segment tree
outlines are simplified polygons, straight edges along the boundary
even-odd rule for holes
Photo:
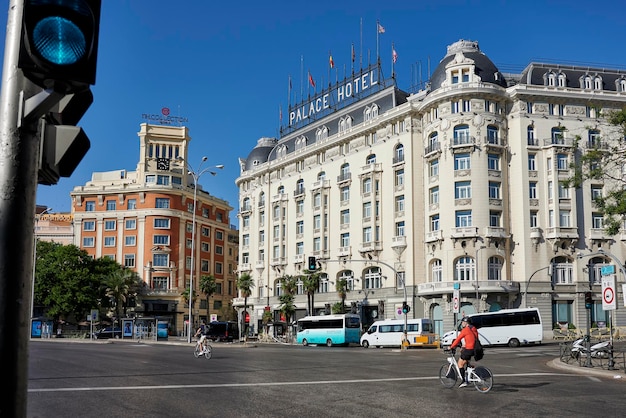
[[[585,144],[584,151],[579,153],[576,160],[571,165],[574,171],[573,176],[562,182],[565,187],[581,188],[587,181],[595,181],[603,183],[603,191],[593,197],[594,205],[603,216],[604,228],[609,235],[616,235],[622,227],[623,220],[626,215],[626,177],[623,173],[626,165],[626,108],[619,111],[612,111],[604,115],[599,115],[596,127],[588,129],[599,134],[600,130],[598,126],[602,126],[603,136],[590,136]],[[574,149],[579,151],[580,136],[576,136]]]
[[[280,309],[281,314],[284,316],[287,323],[289,325],[296,310],[294,302],[297,289],[297,284],[298,278],[294,276],[289,275],[285,275],[279,279],[281,283],[281,287],[282,291],[279,297],[279,300],[281,304]],[[291,327],[288,328],[291,330]]]
[[[200,282],[199,287],[203,294],[204,293],[206,297],[207,307],[207,320],[211,321],[210,320],[210,297],[217,292],[217,287],[216,278],[212,275],[205,275],[200,278]]]
[[[337,280],[336,286],[336,290],[341,300],[341,313],[345,313],[345,300],[349,291],[347,279],[343,278],[341,278]]]
[[[308,311],[309,315],[315,316],[314,299],[314,293],[318,290],[320,282],[320,272],[316,271],[305,270],[305,276],[303,276],[303,283],[304,289],[307,295]]]
[[[137,273],[118,264],[116,269],[108,276],[103,278],[103,284],[106,300],[111,301],[113,316],[119,318],[126,315],[129,299],[135,296],[141,287],[142,282]]]
[[[34,305],[45,306],[47,316],[55,319],[55,323],[71,317],[76,321],[83,320],[94,307],[98,306],[101,295],[100,277],[95,272],[95,262],[86,252],[73,245],[64,245],[52,242],[37,241],[37,248],[35,264]]]
[[[241,319],[244,323],[243,328],[244,335],[244,339],[247,339],[248,330],[248,326],[245,320],[245,315],[247,312],[247,298],[251,296],[252,292],[252,288],[254,287],[254,282],[250,274],[245,273],[238,277],[237,282],[237,287],[244,298],[244,318]]]

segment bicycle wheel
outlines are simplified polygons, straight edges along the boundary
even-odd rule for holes
[[[193,352],[195,358],[198,358],[201,354],[200,350],[198,345],[197,344],[194,350],[194,354]]]
[[[447,388],[452,388],[455,386],[457,379],[457,375],[456,370],[453,365],[449,364],[445,364],[441,366],[439,373],[439,378],[443,386]]]
[[[480,392],[485,393],[491,390],[493,383],[493,376],[490,370],[485,367],[479,366],[474,370],[474,374],[473,379],[475,379],[474,384],[475,388]]]
[[[207,344],[204,351],[204,355],[206,359],[210,359],[212,356],[212,348],[211,346]]]

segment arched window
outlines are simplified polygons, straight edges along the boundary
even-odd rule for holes
[[[599,75],[594,78],[594,90],[602,90],[603,88],[603,82],[601,76],[600,77]]]
[[[436,259],[431,262],[431,282],[442,282],[443,275],[443,271],[442,262],[440,259]]]
[[[327,273],[321,273],[319,278],[319,282],[318,293],[329,293],[330,286],[330,282]]]
[[[565,74],[561,72],[558,74],[558,78],[557,83],[558,87],[566,87],[567,85],[567,78]]]
[[[573,266],[570,260],[565,257],[561,256],[553,259],[553,271],[554,283],[557,285],[562,285],[573,284]]]
[[[466,281],[475,280],[475,260],[471,257],[465,256],[457,259],[455,263],[455,267],[454,278],[455,281]]]
[[[537,141],[535,137],[535,132],[534,125],[528,125],[527,130],[527,145],[538,145]]]
[[[247,198],[244,198],[242,206],[242,210],[246,211],[251,210],[251,201],[249,197],[245,197]]]
[[[376,162],[376,156],[375,154],[371,154],[366,157],[366,165],[375,164]]]
[[[488,280],[502,280],[502,259],[499,257],[493,256],[488,259]]]
[[[465,124],[461,125],[457,125],[454,129],[454,143],[455,145],[464,144],[469,144],[470,142],[470,136],[469,125]]]
[[[366,289],[377,289],[382,287],[382,280],[380,267],[371,267],[363,270],[363,278],[364,282],[363,287]]]
[[[326,176],[326,173],[324,171],[320,171],[322,172],[319,172],[317,176],[317,180],[320,181],[324,180]]]
[[[545,81],[546,85],[552,87],[556,86],[556,75],[551,71],[547,73],[545,77]]]
[[[295,149],[298,150],[302,149],[306,147],[306,137],[302,136],[300,137],[298,137],[295,142]]]
[[[433,132],[429,135],[428,142],[428,146],[427,153],[428,153],[440,150],[440,145],[438,139],[438,132]]]
[[[259,195],[259,205],[260,207],[265,206],[265,193],[263,192],[262,191]]]
[[[286,145],[282,145],[278,147],[276,153],[278,158],[280,158],[286,156],[287,152],[287,147]]]
[[[352,291],[354,290],[354,273],[350,270],[344,270],[340,272],[339,272],[337,277],[339,281],[340,280],[342,279],[346,280],[347,286],[347,290]]]
[[[601,139],[599,130],[591,129],[590,129],[588,133],[588,148],[599,148],[600,146],[600,139]]]
[[[277,188],[277,193],[280,195],[284,194],[284,186],[282,185]]]
[[[405,161],[404,160],[404,147],[402,144],[398,144],[395,148],[394,153],[394,158],[393,162],[396,163]]]

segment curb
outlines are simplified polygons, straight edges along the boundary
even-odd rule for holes
[[[590,368],[565,364],[557,358],[546,363],[549,367],[560,370],[582,375],[591,375],[608,379],[619,380],[626,382],[626,375],[624,370],[607,370],[596,367]]]

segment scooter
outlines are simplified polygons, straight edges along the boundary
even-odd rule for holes
[[[572,344],[571,353],[573,358],[579,359],[581,355],[586,357],[588,355],[593,358],[609,358],[610,341],[603,341],[590,346],[589,351],[587,348],[588,336],[584,337],[576,340]]]

